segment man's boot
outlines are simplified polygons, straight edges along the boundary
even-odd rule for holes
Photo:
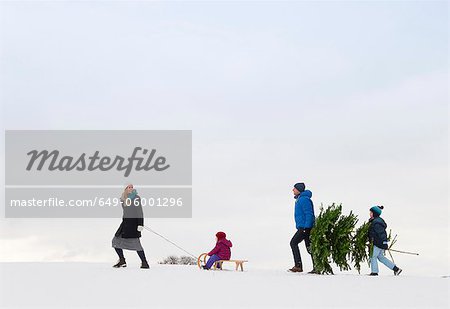
[[[298,264],[296,265],[287,271],[294,272],[303,272],[302,265],[300,264]]]

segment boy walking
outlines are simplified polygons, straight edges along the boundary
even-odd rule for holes
[[[373,245],[373,251],[371,257],[371,271],[370,276],[377,276],[379,271],[378,266],[378,260],[390,269],[394,271],[394,275],[399,275],[402,271],[402,269],[398,268],[394,263],[385,257],[385,250],[388,249],[388,240],[386,231],[387,225],[385,221],[380,217],[381,213],[384,208],[383,206],[373,206],[370,210],[370,216],[369,223],[370,221],[369,231],[369,238]]]

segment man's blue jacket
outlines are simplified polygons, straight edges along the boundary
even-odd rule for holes
[[[314,225],[315,219],[313,205],[312,200],[311,202],[312,192],[309,190],[304,190],[297,198],[295,204],[295,210],[294,214],[295,218],[296,226],[297,229],[308,228],[312,228]]]

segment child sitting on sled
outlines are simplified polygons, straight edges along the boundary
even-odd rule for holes
[[[373,245],[373,251],[370,259],[371,265],[371,271],[370,276],[378,276],[378,265],[377,260],[378,260],[393,271],[396,276],[402,272],[402,269],[398,268],[394,263],[385,257],[385,250],[388,249],[388,240],[386,231],[387,225],[384,220],[380,217],[381,213],[384,208],[383,206],[373,206],[370,210],[370,216],[369,223],[370,221],[369,232],[369,238]]]
[[[223,232],[217,232],[216,235],[216,244],[214,248],[208,253],[209,258],[207,262],[203,267],[203,269],[210,269],[214,264],[216,262],[220,260],[229,260],[231,257],[231,252],[230,247],[231,249],[232,245],[231,241],[226,239],[226,234]]]

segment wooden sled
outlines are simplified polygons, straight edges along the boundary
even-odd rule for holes
[[[236,272],[240,268],[241,271],[243,271],[243,264],[246,262],[248,262],[248,260],[237,260],[233,259],[235,260],[219,260],[214,263],[212,267],[214,270],[221,269],[222,269],[222,265],[224,262],[228,262],[235,263],[236,268]],[[202,260],[204,265],[205,263],[206,265],[208,255],[207,253],[203,253],[198,257],[197,264],[199,268],[202,268]]]

